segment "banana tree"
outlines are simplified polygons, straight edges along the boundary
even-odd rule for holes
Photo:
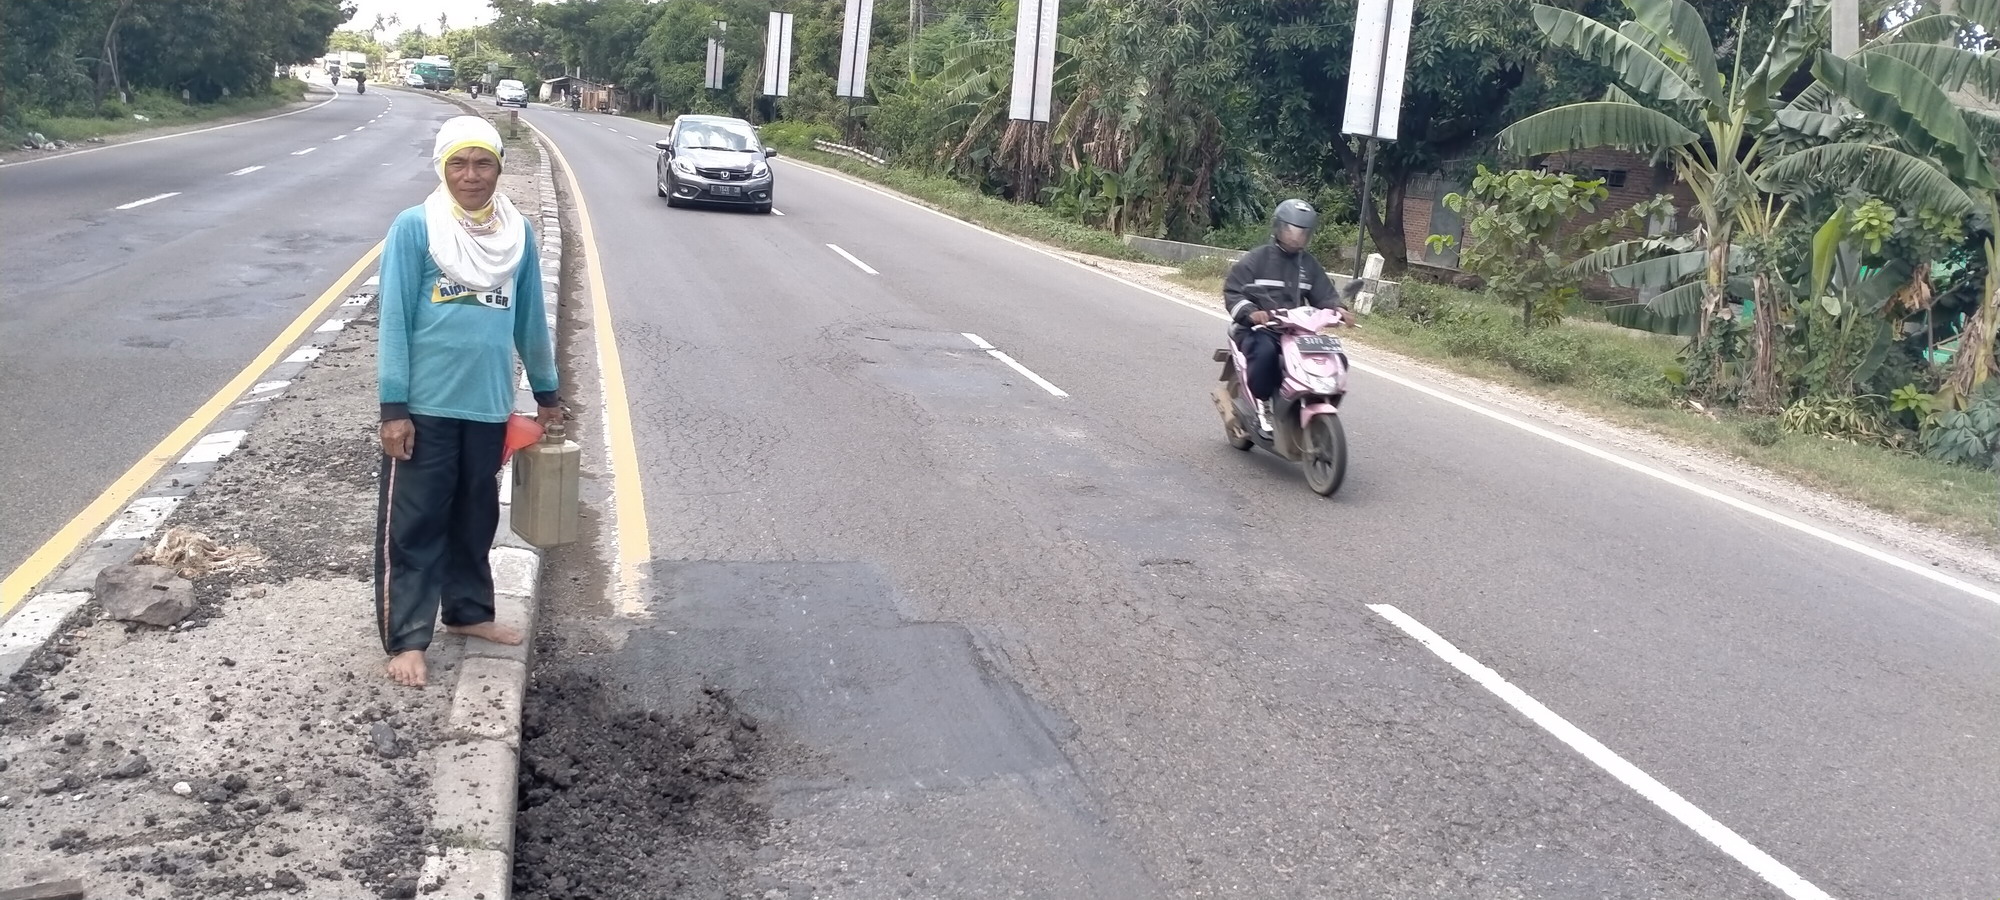
[[[1946,380],[1948,393],[1964,399],[1996,371],[1993,346],[2000,331],[2000,249],[1990,231],[2000,221],[2000,183],[1988,158],[2000,147],[2000,124],[1960,108],[1952,93],[1965,90],[2000,98],[2000,57],[1951,44],[1907,43],[1870,47],[1847,59],[1821,53],[1813,69],[1823,86],[1880,130],[1876,140],[1845,140],[1801,151],[1763,173],[1766,189],[1797,194],[1823,184],[1855,184],[1872,193],[1898,199],[1903,206],[1938,214],[1983,217],[1990,230],[1983,247],[1987,270],[1982,302],[1961,334],[1960,349]],[[2000,24],[2000,0],[1963,0],[1961,11],[1990,35]]]
[[[1694,196],[1699,246],[1658,267],[1685,272],[1697,260],[1704,275],[1701,290],[1670,290],[1654,298],[1646,307],[1653,316],[1666,320],[1697,313],[1696,354],[1716,354],[1709,338],[1715,320],[1724,314],[1732,263],[1743,263],[1738,236],[1758,244],[1783,222],[1789,207],[1758,190],[1758,173],[1772,158],[1771,128],[1784,102],[1778,95],[1822,40],[1825,0],[1793,0],[1774,25],[1767,50],[1746,73],[1743,53],[1729,74],[1720,70],[1714,45],[1696,8],[1685,0],[1623,0],[1633,18],[1616,28],[1562,8],[1537,4],[1533,11],[1535,22],[1551,43],[1575,51],[1610,69],[1618,83],[1603,100],[1566,105],[1525,118],[1500,134],[1501,149],[1524,156],[1611,146],[1666,159]],[[1777,312],[1767,273],[1753,278],[1757,323],[1751,405],[1771,405],[1778,399],[1773,361]]]

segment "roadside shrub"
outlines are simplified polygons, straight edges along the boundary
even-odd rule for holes
[[[1404,281],[1401,286],[1400,299],[1395,314],[1419,324],[1432,324],[1445,306],[1457,301],[1455,290],[1444,286],[1418,281]]]
[[[1180,265],[1180,272],[1183,277],[1190,279],[1202,279],[1225,278],[1234,263],[1221,257],[1203,256],[1188,261]]]
[[[1760,417],[1743,424],[1740,428],[1743,437],[1751,443],[1760,447],[1768,447],[1776,444],[1783,438],[1784,430],[1777,419],[1768,417]]]
[[[787,120],[769,123],[759,129],[763,142],[781,149],[796,150],[811,149],[815,140],[838,142],[838,132],[830,126],[807,122]]]
[[[1481,358],[1500,363],[1529,376],[1553,383],[1571,382],[1583,367],[1587,350],[1580,338],[1573,335],[1549,329],[1526,333],[1497,307],[1484,307],[1464,302],[1445,304],[1436,315],[1436,327],[1440,343],[1447,352],[1454,355]]]
[[[1621,403],[1641,408],[1669,408],[1683,393],[1659,373],[1636,372],[1622,376],[1606,376],[1605,383],[1613,397]]]

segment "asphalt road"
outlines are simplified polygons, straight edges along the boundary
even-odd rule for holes
[[[881,896],[885,884],[923,896],[1781,897],[1771,866],[1754,871],[1433,654],[1366,604],[1393,604],[1797,875],[1791,896],[1992,899],[2000,885],[2000,606],[1378,377],[1359,375],[1343,415],[1355,456],[1343,491],[1330,501],[1308,493],[1295,466],[1226,448],[1209,399],[1222,327],[1215,319],[817,171],[781,164],[776,217],[667,208],[651,189],[654,125],[536,108],[526,116],[555,140],[581,179],[628,379],[654,557],[645,626],[602,665],[664,701],[700,682],[728,688],[807,759],[773,784],[778,852],[758,862],[762,880],[813,885],[819,896]],[[1069,395],[1059,398],[973,346],[975,333]]]
[[[396,212],[419,201],[436,184],[427,162],[437,124],[457,108],[422,94],[379,90],[358,96],[345,84],[330,103],[264,121],[0,168],[0,385],[0,534],[0,573],[14,568],[256,356],[287,324],[380,240]]]

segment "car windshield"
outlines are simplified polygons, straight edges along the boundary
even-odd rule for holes
[[[727,123],[692,123],[684,126],[676,138],[676,147],[683,149],[702,149],[750,152],[759,148],[754,134],[746,126]]]

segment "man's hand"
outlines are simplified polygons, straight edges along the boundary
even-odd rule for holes
[[[563,407],[557,406],[537,408],[537,421],[545,429],[562,426],[565,420],[565,412]]]
[[[380,429],[380,440],[384,454],[396,460],[409,460],[413,454],[415,429],[413,422],[408,419],[398,419],[381,423]]]
[[[1253,310],[1247,317],[1250,323],[1254,326],[1259,326],[1267,324],[1271,321],[1271,316],[1269,312],[1262,310]]]

